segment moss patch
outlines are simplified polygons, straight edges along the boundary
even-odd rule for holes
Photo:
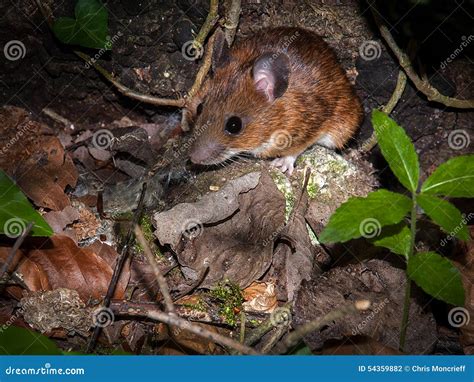
[[[284,195],[285,199],[285,222],[287,222],[290,214],[294,206],[296,200],[293,188],[288,178],[280,170],[276,169],[272,169],[269,174],[280,192]]]
[[[139,223],[143,233],[145,239],[149,245],[151,249],[156,256],[162,256],[162,254],[158,248],[154,243],[153,225],[152,223],[151,216],[145,214],[141,219]],[[139,242],[135,240],[133,248],[136,253],[143,253],[143,248]]]
[[[210,295],[217,300],[218,300],[221,305],[219,309],[219,314],[223,316],[226,323],[232,326],[235,326],[237,321],[237,314],[242,308],[242,304],[244,300],[241,289],[238,285],[233,283],[228,280],[219,283],[210,291]]]

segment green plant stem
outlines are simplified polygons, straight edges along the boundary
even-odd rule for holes
[[[399,344],[399,350],[403,352],[403,349],[405,345],[406,336],[409,314],[410,301],[411,287],[411,281],[407,274],[406,281],[405,294],[404,303],[403,318],[402,316],[401,330]]]
[[[404,304],[402,320],[400,332],[399,349],[401,351],[403,351],[405,345],[406,335],[409,317],[411,288],[411,281],[408,274],[408,271],[406,271],[406,282]],[[416,232],[416,192],[412,192],[412,204],[410,220],[411,241],[410,245],[409,252],[406,259],[407,261],[407,270],[408,268],[408,263],[412,257],[414,253]]]

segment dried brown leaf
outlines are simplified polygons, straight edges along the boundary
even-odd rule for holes
[[[277,302],[275,287],[275,284],[271,282],[253,282],[251,285],[243,290],[243,294],[245,301],[243,304],[244,310],[248,311],[270,313],[274,311],[278,305]]]
[[[26,195],[38,206],[57,211],[61,210],[71,204],[64,192],[67,185],[74,187],[77,181],[78,173],[71,159],[64,149],[60,141],[55,137],[44,134],[45,126],[35,121],[31,120],[29,115],[23,109],[12,107],[3,107],[0,111],[0,132],[5,139],[6,144],[0,150],[0,167],[13,178]]]
[[[155,215],[157,229],[156,234],[162,243],[170,243],[175,249],[183,274],[194,282],[204,275],[200,287],[209,287],[224,279],[228,279],[242,287],[246,287],[264,274],[272,261],[274,233],[284,224],[284,198],[268,174],[264,173],[250,173],[227,183],[220,191],[205,196],[195,203],[183,203],[164,213]],[[181,241],[183,246],[177,246]],[[192,225],[197,226],[193,231]]]
[[[116,251],[107,245],[97,241],[88,247],[80,248],[70,237],[57,235],[47,240],[33,240],[26,242],[22,250],[18,251],[14,263],[17,264],[15,271],[21,274],[24,282],[30,291],[43,291],[64,288],[76,290],[84,302],[91,298],[100,299],[105,295],[112,276],[113,267],[117,257]],[[113,298],[123,298],[130,274],[128,264],[122,269],[122,274]],[[17,287],[8,287],[8,291],[17,298],[21,298],[21,290]],[[5,260],[11,248],[3,246],[0,249],[0,259]]]

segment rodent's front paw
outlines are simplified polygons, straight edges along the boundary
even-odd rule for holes
[[[280,169],[283,173],[287,173],[288,176],[292,176],[291,175],[294,169],[294,165],[296,158],[295,156],[284,156],[286,157],[282,157],[274,159],[271,163],[271,165]]]

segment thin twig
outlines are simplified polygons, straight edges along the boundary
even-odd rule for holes
[[[175,326],[183,330],[188,331],[201,337],[212,341],[223,346],[233,349],[242,354],[259,354],[257,351],[230,338],[210,331],[205,329],[179,317],[168,313],[158,311],[149,312],[146,316],[147,318]]]
[[[176,302],[174,303],[175,311],[175,315],[180,317],[189,321],[210,324],[220,326],[225,326],[227,323],[225,318],[218,313],[219,307],[216,305],[208,306],[204,309],[192,308],[189,304]],[[141,302],[137,302],[129,300],[112,300],[110,306],[110,307],[117,316],[137,317],[137,318],[146,317],[149,311],[163,311],[157,303]],[[247,326],[252,326],[253,324],[251,320],[258,320],[262,318],[257,312],[256,314],[248,313],[246,315]]]
[[[327,314],[320,319],[312,321],[297,328],[286,337],[283,342],[279,343],[279,345],[274,348],[272,352],[274,354],[285,354],[302,339],[307,335],[317,330],[319,330],[324,326],[347,315],[357,313],[360,311],[367,310],[370,306],[370,301],[364,300],[346,305]]]
[[[240,343],[244,343],[245,338],[246,318],[245,312],[242,310],[240,313],[240,321],[241,319],[240,326]]]
[[[106,70],[96,62],[87,55],[79,51],[74,51],[75,54],[81,58],[87,63],[92,66],[104,77],[111,83],[116,87],[119,92],[128,97],[139,101],[158,106],[164,106],[183,107],[187,101],[184,98],[174,99],[161,98],[143,94],[135,91],[127,87],[118,81]]]
[[[210,0],[210,8],[209,12],[205,21],[193,42],[194,44],[194,48],[198,50],[201,49],[209,33],[216,23],[218,19],[218,0]]]
[[[275,327],[275,320],[273,316],[271,316],[267,318],[267,319],[251,332],[251,334],[245,339],[245,343],[247,346],[251,346],[258,342],[263,336]],[[286,309],[290,310],[291,304],[287,303],[279,309]]]
[[[147,187],[146,181],[143,185],[138,205],[134,215],[133,223],[129,228],[127,234],[124,239],[121,252],[116,262],[110,283],[102,305],[103,308],[108,308],[116,288],[117,283],[123,267],[128,256],[129,250],[133,236],[133,228],[140,221],[143,210],[146,191]],[[97,325],[94,329],[86,350],[86,353],[90,353],[94,348],[101,330],[101,326]]]
[[[144,237],[143,233],[139,225],[136,225],[134,229],[135,234],[138,241],[142,247],[144,252],[147,257],[150,264],[157,280],[159,287],[164,299],[167,312],[171,313],[175,313],[175,309],[173,303],[166,280],[156,263],[156,260],[152,253],[148,244]]]
[[[298,195],[288,218],[286,226],[288,227],[290,224],[294,219],[299,209],[302,202],[306,203],[307,205],[307,188],[309,181],[311,177],[311,169],[310,167],[306,167],[304,171],[302,188],[301,189]]]
[[[156,321],[162,322],[168,325],[176,326],[181,329],[189,331],[203,338],[208,339],[216,343],[234,350],[238,353],[247,354],[258,354],[258,352],[246,345],[238,342],[230,338],[207,330],[194,324],[178,315],[181,313],[187,314],[187,310],[189,313],[189,308],[184,308],[182,312],[175,314],[166,313],[160,310],[158,310],[156,306],[148,303],[136,303],[128,301],[114,301],[111,306],[114,312],[117,316],[122,316],[142,318],[147,318]],[[203,321],[206,323],[215,323],[210,321]],[[205,313],[201,312],[199,313],[206,315]]]
[[[149,313],[147,317],[154,320],[178,327],[179,328],[188,331],[201,337],[212,341],[216,343],[233,349],[243,354],[258,354],[258,352],[251,348],[236,341],[235,341],[228,337],[215,333],[193,324],[188,321],[176,316],[173,316],[167,313],[156,311]]]
[[[196,76],[195,81],[188,93],[188,99],[191,99],[197,92],[201,87],[204,80],[210,69],[212,62],[212,57],[214,48],[214,44],[216,36],[216,32],[209,38],[208,44],[206,48],[206,52],[204,57],[203,62]]]
[[[403,69],[408,77],[413,83],[417,89],[427,97],[429,101],[437,102],[449,107],[459,108],[463,109],[470,108],[474,108],[474,100],[465,100],[449,97],[442,94],[428,82],[419,77],[412,65],[408,55],[399,48],[387,27],[383,24],[378,15],[376,10],[371,8],[373,16],[382,36],[398,60],[400,65]]]
[[[399,348],[400,351],[403,352],[405,347],[405,343],[406,337],[409,321],[410,304],[411,292],[411,280],[408,276],[408,269],[406,269],[406,281],[405,290],[403,311],[402,316],[402,320],[400,329]],[[409,251],[406,258],[407,264],[409,264],[415,252],[417,219],[417,203],[416,192],[412,192],[411,202],[412,200],[410,219],[410,244]]]
[[[55,112],[55,111],[49,108],[45,107],[46,108],[42,109],[42,112],[55,121],[63,125],[68,128],[70,128],[74,125],[68,119]]]
[[[288,330],[289,325],[290,323],[289,321],[285,321],[275,328],[274,333],[271,333],[271,336],[261,348],[261,352],[264,354],[269,353],[271,350],[275,345]]]
[[[231,46],[234,40],[237,29],[239,23],[239,19],[241,11],[241,0],[232,0],[231,4],[229,8],[228,12],[226,12],[226,20],[224,25],[225,29],[225,38],[228,45]]]
[[[398,74],[398,77],[395,89],[390,99],[387,103],[382,109],[386,114],[390,114],[396,106],[405,90],[407,77],[404,71],[400,70]],[[372,149],[377,143],[377,138],[375,132],[373,132],[370,138],[367,139],[362,145],[360,149],[361,152],[366,153],[372,150]]]
[[[9,271],[13,261],[16,253],[23,242],[28,235],[32,228],[33,228],[34,222],[30,222],[26,227],[22,233],[16,240],[14,244],[0,271],[0,280],[3,280],[4,275]]]

